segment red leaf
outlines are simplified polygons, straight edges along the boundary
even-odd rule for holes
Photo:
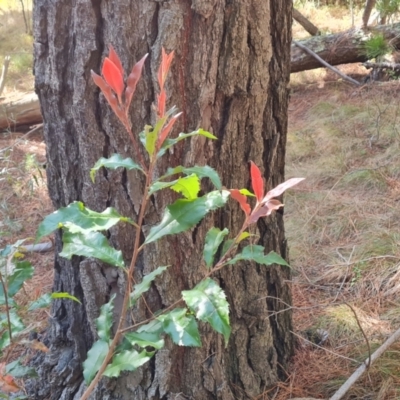
[[[262,200],[264,193],[264,186],[263,181],[260,170],[259,169],[256,164],[254,164],[251,160],[251,178],[253,190],[258,202]]]
[[[181,112],[172,117],[167,124],[161,131],[160,136],[159,134],[157,149],[160,149],[163,143],[167,137],[173,126],[176,121],[182,113],[183,112]]]
[[[141,76],[144,63],[148,55],[147,53],[142,59],[135,64],[127,80],[127,86],[125,92],[125,100],[126,104],[125,105],[126,112],[127,114],[132,100],[133,95],[136,89],[137,84]]]
[[[112,62],[119,70],[120,73],[122,77],[124,76],[124,72],[121,61],[114,49],[112,45],[110,45],[109,48],[109,58]]]
[[[125,115],[123,111],[118,103],[117,99],[113,92],[111,88],[103,78],[95,73],[96,72],[91,71],[91,74],[93,79],[95,83],[101,90],[106,99],[110,105],[114,112],[122,122],[125,120]]]
[[[102,70],[102,74],[105,80],[108,84],[114,91],[117,95],[120,103],[122,103],[121,98],[124,87],[123,77],[120,71],[116,65],[107,57],[106,57],[104,61]]]
[[[244,194],[243,196],[238,189],[232,189],[228,190],[230,191],[232,198],[239,202],[240,206],[247,216],[250,215],[251,210],[250,206],[247,202],[247,198]]]
[[[164,87],[164,84],[172,61],[174,56],[173,50],[170,54],[166,54],[165,50],[166,49],[162,48],[162,59],[161,64],[159,68],[158,75],[158,80],[160,87],[161,91]]]
[[[260,208],[250,216],[249,223],[256,223],[260,217],[264,217],[269,215],[274,211],[284,206],[285,205],[275,199],[272,199],[268,201]]]
[[[300,182],[304,180],[306,178],[291,178],[285,182],[280,184],[266,194],[266,195],[262,201],[264,203],[275,197],[277,197],[283,193],[286,190],[296,185]]]
[[[158,114],[161,119],[163,117],[165,113],[166,97],[166,93],[164,89],[162,89],[159,96],[158,97]]]

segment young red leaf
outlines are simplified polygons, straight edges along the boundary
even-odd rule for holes
[[[251,160],[251,178],[253,190],[259,203],[262,199],[264,194],[264,186],[263,181],[260,170],[259,169],[256,164],[254,164]]]
[[[129,109],[132,99],[134,93],[136,89],[137,84],[141,76],[144,63],[148,55],[147,53],[146,55],[142,57],[142,59],[135,64],[127,80],[127,86],[125,92],[125,100],[126,104],[125,105],[126,113],[128,113]]]
[[[264,203],[275,197],[277,197],[283,193],[286,190],[296,185],[300,182],[304,180],[306,178],[292,178],[288,180],[277,186],[266,194],[262,201]]]
[[[122,102],[122,94],[124,87],[123,77],[120,71],[116,65],[107,57],[106,57],[104,61],[102,70],[102,74],[105,80],[108,84],[114,91],[117,95],[120,103]]]
[[[247,202],[247,197],[241,194],[239,190],[237,189],[232,189],[228,190],[230,191],[232,198],[239,202],[240,206],[247,216],[250,215],[251,210],[250,206]]]
[[[165,113],[166,97],[166,93],[164,89],[163,88],[158,96],[158,115],[160,118],[164,117]]]
[[[124,72],[121,61],[114,49],[112,45],[110,45],[109,48],[109,58],[112,62],[118,69],[122,77],[124,76]]]
[[[163,128],[159,136],[157,148],[157,152],[159,150],[167,137],[173,126],[176,121],[182,113],[178,113],[170,119],[166,126]]]
[[[173,50],[170,54],[166,54],[166,53],[163,47],[162,50],[162,59],[161,64],[159,68],[158,75],[158,80],[160,87],[161,91],[164,87],[164,84],[172,61],[174,56]]]
[[[251,223],[256,223],[260,217],[264,217],[269,215],[274,211],[284,206],[285,205],[275,199],[270,199],[272,200],[267,201],[264,205],[251,215],[249,221]]]
[[[111,88],[102,77],[96,74],[95,72],[91,71],[91,74],[93,79],[95,83],[100,89],[114,112],[118,117],[122,122],[126,119],[123,111],[118,103],[118,101]]]

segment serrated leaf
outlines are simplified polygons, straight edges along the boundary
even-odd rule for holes
[[[231,331],[229,319],[229,305],[226,299],[226,295],[216,282],[210,278],[206,278],[192,289],[187,291],[183,291],[182,294],[184,300],[188,306],[196,315],[197,319],[210,324],[214,330],[222,334],[225,340],[225,344],[227,345]]]
[[[72,300],[79,303],[80,304],[82,304],[79,299],[72,295],[66,292],[54,292],[49,296],[53,299],[57,299],[64,298]]]
[[[62,208],[47,216],[39,226],[37,234],[37,240],[38,240],[47,235],[48,235],[61,226],[67,223],[73,224],[81,228],[86,231],[96,231],[107,230],[120,221],[124,221],[131,222],[131,220],[122,216],[113,208],[108,208],[100,213],[93,211],[88,208],[86,208],[82,202],[72,202],[69,206]]]
[[[97,340],[93,345],[87,354],[87,359],[83,363],[83,373],[84,379],[86,384],[89,385],[100,368],[107,355],[109,348],[109,346],[107,342],[101,340]]]
[[[179,233],[187,230],[193,227],[202,220],[207,213],[223,206],[226,202],[229,196],[229,192],[224,190],[222,192],[216,191],[211,192],[202,197],[192,200],[180,199],[166,208],[162,221],[157,225],[152,227],[145,241],[146,244],[157,240],[164,236]]]
[[[50,293],[46,293],[44,294],[36,300],[32,302],[31,303],[28,309],[28,311],[32,311],[37,309],[44,308],[48,307],[51,303],[52,300],[51,295]]]
[[[33,267],[29,261],[19,261],[15,263],[15,268],[11,275],[7,276],[7,280],[6,284],[7,286],[7,291],[8,297],[12,297],[19,291],[22,286],[24,282],[32,278],[34,271]],[[4,296],[3,287],[4,286],[0,285],[0,299]]]
[[[306,178],[292,178],[280,184],[268,192],[267,192],[266,196],[262,199],[262,203],[266,203],[267,202],[271,199],[279,196],[288,189],[296,185],[305,179]]]
[[[163,331],[163,325],[161,321],[155,320],[153,320],[148,323],[140,326],[137,330],[136,332],[142,333],[140,332],[142,332],[158,334],[158,335],[162,333]]]
[[[229,239],[225,241],[223,245],[221,253],[221,257],[223,257],[234,243],[234,241],[233,239]]]
[[[215,254],[217,251],[224,238],[229,232],[227,228],[221,231],[219,228],[213,227],[207,233],[205,239],[205,245],[203,253],[203,257],[205,261],[207,267],[211,267],[213,263]]]
[[[242,252],[238,254],[226,264],[234,264],[239,261],[244,260],[250,261],[254,261],[260,264],[267,265],[278,264],[286,266],[290,265],[280,256],[276,252],[272,251],[266,255],[264,253],[264,247],[259,245],[250,245],[243,248]]]
[[[70,259],[74,255],[96,258],[108,264],[123,268],[124,264],[121,251],[115,249],[110,246],[105,236],[98,232],[76,233],[72,233],[68,231],[64,231],[63,236],[63,244],[64,242],[63,251],[59,255],[68,259]]]
[[[109,158],[105,158],[103,157],[98,160],[90,172],[90,176],[93,183],[94,181],[95,175],[98,170],[103,167],[113,170],[115,170],[121,167],[130,170],[134,169],[139,170],[143,172],[142,168],[130,158],[123,159],[120,154],[114,154]]]
[[[122,92],[124,88],[123,76],[122,76],[120,71],[118,67],[107,57],[104,60],[102,70],[102,74],[105,80],[118,96],[119,100],[121,101]]]
[[[146,352],[145,350],[140,353],[134,350],[127,350],[122,352],[115,355],[112,360],[111,364],[108,365],[103,375],[110,377],[118,377],[122,371],[133,371],[149,361],[154,354],[154,352]]]
[[[218,174],[214,169],[207,165],[203,166],[186,167],[180,166],[173,168],[168,168],[167,173],[158,179],[161,180],[173,175],[181,173],[188,175],[195,174],[201,179],[206,177],[209,178],[216,188],[221,191],[222,187],[221,181]]]
[[[186,198],[190,200],[197,198],[200,190],[200,181],[198,177],[194,174],[193,174],[186,177],[180,178],[176,181],[176,183],[171,186],[171,189],[181,194]]]
[[[230,189],[230,193],[233,199],[239,202],[240,206],[247,216],[250,215],[251,210],[250,206],[247,202],[247,199],[245,195],[241,194],[239,190],[237,189]]]
[[[38,375],[35,369],[31,367],[25,366],[21,364],[20,359],[18,359],[6,365],[5,370],[6,374],[8,374],[16,378],[29,377],[37,377]]]
[[[114,303],[115,293],[111,298],[108,303],[103,304],[100,309],[100,314],[96,321],[97,332],[100,339],[106,342],[110,342],[111,338],[111,330],[113,323],[113,312],[114,306],[113,301]]]
[[[199,135],[204,136],[211,139],[217,139],[217,137],[216,137],[210,133],[202,129],[199,129],[195,131],[190,133],[180,133],[177,138],[169,139],[165,140],[160,150],[157,155],[157,159],[158,158],[165,154],[166,150],[171,147],[173,146],[182,140],[183,140],[190,137]]]
[[[201,341],[200,336],[195,318],[191,314],[187,315],[188,309],[177,308],[166,314],[161,315],[156,318],[163,322],[163,329],[171,338],[175,344],[182,346],[201,347]]]
[[[168,267],[166,266],[161,266],[156,269],[150,273],[144,276],[141,282],[140,283],[135,285],[133,290],[130,295],[130,298],[131,306],[135,304],[137,300],[141,295],[149,290],[151,284],[155,279],[158,275],[162,274]]]
[[[126,334],[125,337],[130,343],[132,346],[137,345],[143,348],[146,347],[152,347],[158,350],[164,347],[164,339],[160,338],[159,334],[155,333],[143,332],[132,332]]]
[[[10,344],[10,341],[8,325],[8,319],[6,313],[2,313],[0,316],[0,332],[2,332],[0,339],[0,351],[6,347]],[[10,320],[11,329],[13,337],[18,333],[23,331],[25,328],[25,326],[21,319],[14,309],[11,309],[9,314]]]

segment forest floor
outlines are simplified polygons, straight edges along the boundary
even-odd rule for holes
[[[287,372],[287,381],[257,398],[283,400],[298,397],[329,398],[351,374],[400,324],[400,221],[400,81],[367,84],[361,87],[352,86],[323,69],[292,75],[288,133],[286,177],[305,177],[306,181],[285,195],[285,223],[293,272],[292,284],[294,325],[293,332],[297,342],[294,358]],[[53,210],[47,194],[45,171],[45,146],[40,132],[29,135],[9,132],[0,133],[0,248],[21,239],[33,240],[38,224]],[[351,389],[344,399],[392,400],[400,397],[400,342],[391,347]],[[50,310],[27,312],[26,305],[52,289],[54,255],[50,252],[27,254],[35,269],[35,276],[25,286],[17,300],[27,325],[39,330],[45,327]],[[31,90],[33,79],[25,67],[29,64],[31,37],[13,32],[13,42],[0,42],[0,57],[12,51],[19,64],[13,66],[3,97],[20,90]],[[347,29],[349,23],[348,10],[309,7],[299,10],[318,23],[323,31]],[[4,13],[4,0],[0,0],[0,15],[7,15],[7,23],[0,27],[0,39],[11,34],[5,27],[24,26],[21,11]],[[365,75],[365,70],[357,64],[339,67],[356,78]],[[299,38],[304,36],[298,26],[294,24],[294,35]]]

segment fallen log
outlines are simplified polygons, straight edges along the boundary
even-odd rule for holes
[[[390,25],[383,25],[364,30],[360,28],[351,29],[341,33],[324,36],[315,36],[298,42],[312,51],[331,65],[336,65],[369,61],[365,53],[364,46],[365,41],[369,38],[372,33],[377,34],[381,33],[393,48],[400,47],[400,23]],[[291,45],[291,72],[298,72],[322,67],[320,62],[310,55],[306,53],[294,44]]]
[[[26,125],[30,125],[42,122],[42,118],[39,101],[37,95],[34,93],[26,93],[21,96],[17,96],[6,101],[8,102],[0,102],[0,130],[14,130],[16,126]]]

